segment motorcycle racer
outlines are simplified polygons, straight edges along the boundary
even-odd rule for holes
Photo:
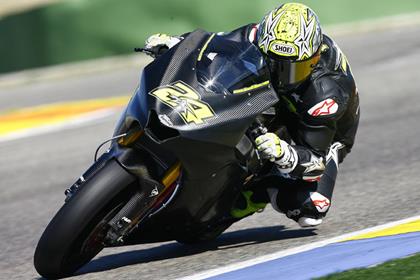
[[[358,91],[347,58],[333,40],[322,32],[318,18],[314,11],[305,5],[296,3],[286,3],[268,13],[259,24],[249,24],[228,33],[218,33],[236,42],[249,41],[256,45],[264,56],[270,71],[270,81],[280,99],[275,107],[276,117],[276,125],[270,127],[271,131],[254,139],[260,156],[275,163],[275,168],[270,175],[262,179],[254,186],[243,192],[231,214],[234,218],[242,218],[264,208],[267,202],[271,202],[273,208],[299,223],[302,227],[315,226],[321,224],[330,207],[339,164],[351,150],[354,143],[360,115]],[[155,34],[147,39],[145,48],[155,57],[160,55],[183,39],[183,37],[175,37],[164,34]],[[287,127],[287,134],[281,133],[280,127]]]

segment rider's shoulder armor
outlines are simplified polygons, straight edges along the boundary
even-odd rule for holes
[[[287,99],[295,106],[295,112],[299,120],[299,127],[296,133],[300,143],[311,147],[322,154],[327,150],[330,144],[334,141],[338,141],[337,132],[346,131],[350,129],[354,122],[354,117],[358,103],[357,91],[350,67],[345,56],[335,42],[324,34],[321,54],[321,58],[308,81]],[[353,139],[349,139],[348,143],[352,145]]]
[[[319,124],[326,123],[339,120],[347,110],[348,103],[355,93],[356,89],[355,83],[351,71],[350,67],[345,56],[332,39],[324,35],[321,57],[320,61],[315,68],[308,85],[302,93],[300,93],[303,102],[301,110],[303,119],[310,123]]]

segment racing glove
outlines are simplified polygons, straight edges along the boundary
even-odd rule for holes
[[[161,55],[166,51],[181,41],[182,37],[176,37],[170,36],[166,34],[157,33],[150,36],[145,42],[145,49],[149,51],[150,51],[150,55],[155,58]]]
[[[269,159],[271,162],[275,162],[277,166],[281,173],[287,174],[294,170],[298,163],[297,159],[298,157],[295,149],[291,146],[285,141],[281,140],[276,134],[272,133],[266,133],[256,138],[255,142],[259,153],[261,158],[265,159]]]
[[[257,149],[259,153],[261,158],[265,159],[269,159],[272,162],[281,157],[283,152],[282,150],[280,138],[275,134],[273,133],[266,133],[256,138],[255,142],[257,146]]]

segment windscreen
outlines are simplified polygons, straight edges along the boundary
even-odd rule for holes
[[[262,55],[256,46],[250,43],[238,42],[227,40],[222,36],[215,35],[209,40],[208,45],[204,47],[197,64],[197,76],[199,84],[206,90],[219,94],[239,94],[250,91],[254,88],[267,85],[269,82],[269,74],[264,59]]]

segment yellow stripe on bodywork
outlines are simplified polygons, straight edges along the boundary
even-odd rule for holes
[[[234,94],[238,94],[249,91],[257,89],[268,85],[269,83],[268,79],[267,81],[265,81],[261,83],[252,85],[252,86],[247,87],[240,89],[234,90],[233,92]]]
[[[214,32],[206,42],[202,48],[200,52],[197,60],[200,61],[201,61],[202,57],[202,56],[204,52],[208,46],[208,45],[213,38],[216,34]]]
[[[396,226],[381,230],[379,230],[374,232],[358,235],[342,241],[358,240],[380,237],[395,235],[407,233],[418,232],[420,232],[420,220],[418,220]]]
[[[61,123],[78,116],[89,113],[106,109],[118,108],[126,105],[129,99],[129,96],[123,96],[121,97],[116,97],[101,99],[87,100],[71,102],[50,104],[34,107],[15,110],[4,114],[0,114],[0,136],[3,136],[12,133],[28,129],[49,125]]]

